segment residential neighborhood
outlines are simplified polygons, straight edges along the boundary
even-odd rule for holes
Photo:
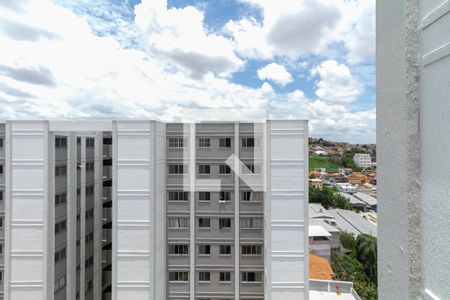
[[[375,145],[355,145],[310,138],[309,151],[309,232],[310,276],[311,287],[320,283],[327,286],[327,290],[335,289],[332,293],[336,294],[336,289],[340,289],[339,293],[345,293],[342,289],[347,289],[346,299],[377,299],[376,288],[376,249],[377,227],[377,191],[376,150]],[[309,295],[315,299],[326,299],[326,293]],[[361,252],[372,252],[374,259],[367,259]]]

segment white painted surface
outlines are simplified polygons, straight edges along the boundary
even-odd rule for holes
[[[25,300],[32,299],[53,299],[53,292],[52,285],[48,282],[47,265],[49,259],[48,250],[48,213],[47,209],[48,187],[47,176],[49,172],[48,168],[52,166],[49,161],[48,148],[49,143],[48,134],[48,124],[44,122],[13,122],[7,124],[6,155],[6,183],[5,258],[5,276],[4,280],[5,292],[5,299]],[[29,209],[22,209],[26,206],[34,208],[31,215]],[[53,263],[53,250],[49,260]]]
[[[113,264],[112,294],[114,300],[125,299],[164,299],[166,294],[165,285],[165,218],[164,179],[165,165],[164,160],[165,152],[158,148],[157,144],[165,143],[164,127],[153,121],[118,121],[113,124],[113,137],[115,147],[113,151],[113,171],[115,179],[113,186],[113,206],[118,208],[113,213],[113,252],[112,256]],[[159,173],[154,172],[156,167]]]
[[[439,170],[450,170],[450,160],[448,156],[450,148],[450,50],[450,1],[435,1],[421,0],[419,2],[421,20],[420,43],[421,68],[420,91],[420,138],[421,182],[423,202],[423,260],[424,286],[430,299],[447,299],[450,294],[450,286],[448,282],[448,271],[450,267],[450,251],[448,233],[450,222],[448,215],[450,208],[449,196],[450,192],[450,176],[447,171],[439,172]]]
[[[379,255],[379,299],[447,299],[450,292],[448,277],[450,249],[448,245],[449,210],[450,178],[446,171],[450,166],[448,157],[450,129],[450,75],[450,0],[408,0],[394,1],[382,0],[377,2],[377,120],[378,171]]]
[[[267,121],[267,155],[268,159],[267,186],[267,198],[265,214],[266,253],[265,260],[266,284],[266,300],[273,300],[283,299],[288,300],[308,299],[308,268],[307,249],[308,237],[306,233],[307,227],[307,213],[308,209],[307,196],[307,161],[305,155],[307,151],[307,121]]]

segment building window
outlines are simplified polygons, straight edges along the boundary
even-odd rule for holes
[[[92,232],[88,233],[90,234],[85,235],[85,242],[86,244],[94,240],[94,233]]]
[[[242,245],[241,250],[242,255],[258,255],[258,256],[262,254],[262,246],[260,245]]]
[[[87,269],[91,266],[92,266],[94,262],[94,258],[92,255],[91,257],[85,260],[85,269]]]
[[[169,174],[185,174],[185,166],[181,164],[179,164],[171,165],[173,164],[169,165]]]
[[[231,199],[231,193],[228,191],[221,191],[219,194],[219,201],[221,202],[230,201]]]
[[[66,220],[60,222],[55,224],[55,234],[59,234],[58,233],[66,230]]]
[[[184,146],[184,138],[178,137],[172,137],[174,138],[169,138],[169,148],[183,148]]]
[[[242,272],[242,282],[262,282],[262,273],[260,272]]]
[[[209,148],[210,146],[210,138],[199,138],[198,141],[198,147],[201,148]]]
[[[62,249],[56,251],[55,254],[55,264],[56,264],[61,261],[66,259],[66,248],[62,248]]]
[[[64,193],[59,194],[55,195],[55,205],[58,205],[63,204],[67,202],[67,193],[64,192]]]
[[[201,165],[198,165],[198,174],[205,175],[209,175],[210,173],[210,165],[203,164],[199,164]]]
[[[230,166],[229,166],[225,164],[221,165],[219,167],[219,174],[231,174],[231,170]]]
[[[199,192],[199,201],[210,201],[211,199],[211,193],[209,192]]]
[[[210,249],[210,245],[199,245],[198,247],[198,251],[199,255],[210,255],[211,253]]]
[[[89,148],[94,148],[95,146],[95,139],[93,138],[86,138],[86,147]]]
[[[220,253],[219,251],[220,255],[231,255],[231,245],[220,245],[219,247]]]
[[[85,219],[89,219],[94,217],[94,209],[89,209],[91,210],[87,210],[85,213]]]
[[[241,218],[241,229],[261,229],[262,227],[262,222],[261,218]]]
[[[3,271],[0,271],[0,282],[3,282]]]
[[[0,228],[3,228],[3,217],[0,217]]]
[[[55,140],[55,148],[57,148],[66,149],[67,147],[67,137],[56,137]]]
[[[220,218],[219,221],[219,228],[222,229],[231,228],[231,218]]]
[[[209,282],[210,280],[210,272],[209,272],[201,271],[203,272],[199,272],[199,281],[202,282]]]
[[[91,186],[87,186],[85,189],[85,195],[88,196],[93,195],[95,191],[95,189],[94,185],[90,185]]]
[[[187,282],[188,280],[188,272],[182,271],[184,272],[169,272],[169,281],[178,281]]]
[[[231,138],[220,138],[219,143],[219,147],[222,148],[231,148]]]
[[[220,272],[219,275],[219,281],[222,282],[231,282],[231,272]]]
[[[95,167],[95,162],[90,162],[86,163],[86,172],[93,172]]]
[[[209,282],[210,280],[210,272],[199,272],[199,281],[202,282]]]
[[[246,164],[242,166],[241,171],[242,174],[261,174],[261,165],[257,165],[250,163],[246,163]]]
[[[169,255],[181,255],[179,256],[188,255],[189,253],[189,246],[186,244],[172,244],[174,245],[169,245]]]
[[[261,192],[243,191],[245,192],[241,192],[241,200],[245,202],[261,202],[263,198],[263,193]]]
[[[210,218],[198,218],[198,227],[201,228],[210,228]]]
[[[181,191],[171,191],[169,192],[168,193],[168,201],[188,201],[189,199],[189,192]]]
[[[241,141],[242,148],[251,148],[260,147],[260,140],[252,137],[248,137],[250,138],[242,138]]]
[[[168,227],[171,228],[188,228],[189,226],[189,218],[181,217],[170,217],[168,221]]]
[[[3,138],[0,138],[0,149],[3,149],[4,147],[4,142]]]
[[[67,176],[67,166],[65,165],[61,166],[55,166],[55,175],[56,177],[63,176]]]
[[[65,275],[60,278],[56,280],[55,279],[54,285],[54,289],[55,293],[56,293],[62,289],[65,288],[66,284],[66,275]]]
[[[4,200],[3,196],[4,197],[3,191],[0,191],[0,201],[3,201]]]

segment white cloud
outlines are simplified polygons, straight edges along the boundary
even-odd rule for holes
[[[202,12],[195,8],[167,9],[164,1],[144,1],[142,5],[137,7],[136,23],[129,28],[139,26],[146,48],[124,48],[120,41],[127,39],[128,29],[120,32],[122,36],[118,38],[108,35],[101,37],[94,33],[102,24],[90,25],[93,21],[77,15],[70,10],[42,0],[21,3],[20,9],[4,9],[0,4],[0,19],[9,21],[9,34],[0,35],[0,120],[10,119],[61,118],[124,117],[151,118],[175,121],[182,120],[184,108],[236,108],[236,118],[249,115],[247,109],[267,108],[272,118],[309,118],[313,135],[328,135],[348,140],[374,141],[374,111],[353,113],[341,103],[351,103],[362,91],[362,87],[345,65],[334,62],[323,63],[316,67],[314,73],[317,78],[317,99],[308,99],[301,90],[285,93],[277,93],[267,81],[255,89],[232,82],[227,76],[242,66],[244,62],[235,55],[229,40],[204,28]],[[266,79],[282,85],[294,79],[280,64],[284,70],[261,75]],[[283,63],[293,75],[298,68],[307,68],[308,62],[282,59]],[[249,56],[273,55],[273,48],[269,46],[251,54],[252,41],[248,43]],[[24,35],[11,34],[21,26],[37,30]],[[249,25],[256,27],[260,25],[255,21]],[[257,38],[262,45],[268,41]]]
[[[187,6],[183,8],[167,8],[167,0],[143,0],[140,4],[135,6],[135,11],[136,15],[135,20],[137,26],[143,33],[143,38],[146,46],[154,55],[166,57],[173,62],[189,71],[193,77],[199,78],[210,72],[223,76],[227,76],[236,71],[243,65],[243,61],[236,56],[233,50],[232,42],[228,39],[220,35],[205,30],[203,22],[204,18],[203,12],[192,6]]]
[[[286,70],[284,66],[276,63],[271,63],[260,69],[257,71],[258,77],[259,79],[264,80],[268,79],[273,81],[282,86],[284,86],[290,83],[294,80],[293,79],[290,73]]]
[[[235,48],[243,57],[268,59],[274,56],[286,56],[290,58],[297,58],[312,54],[326,55],[332,45],[340,42],[344,43],[348,52],[346,57],[350,63],[357,63],[374,58],[375,14],[375,0],[337,0],[333,1],[321,0],[283,0],[279,1],[267,0],[240,0],[260,7],[263,11],[263,21],[259,23],[246,17],[240,20],[227,22],[225,30],[231,34],[235,42]]]
[[[364,91],[364,86],[359,80],[354,77],[348,67],[333,60],[326,60],[311,70],[311,75],[320,77],[317,83],[317,89],[315,93],[318,98],[323,101],[328,103],[341,104],[354,102]]]

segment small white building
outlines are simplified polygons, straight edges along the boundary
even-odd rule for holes
[[[356,153],[355,155],[354,153],[354,158],[353,158],[356,165],[363,168],[370,167],[372,166],[370,154],[360,153]]]
[[[335,185],[338,190],[339,191],[345,193],[353,194],[353,193],[357,192],[358,187],[353,185],[349,183],[336,183]]]
[[[332,235],[321,225],[309,225],[309,252],[316,255],[330,260],[331,256],[331,239]]]

